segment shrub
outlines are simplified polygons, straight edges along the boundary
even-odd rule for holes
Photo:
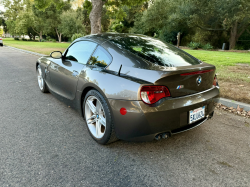
[[[46,42],[46,40],[45,39],[41,39],[41,42]]]
[[[188,44],[188,48],[189,47],[192,49],[197,49],[202,46],[200,45],[202,44],[195,42],[191,42]]]
[[[22,37],[22,41],[27,41],[27,39],[23,38]]]
[[[208,43],[202,46],[203,51],[204,50],[209,50],[213,49],[213,46]]]
[[[76,39],[84,36],[84,34],[77,33],[73,34],[73,36],[71,38],[72,42],[73,41]]]
[[[234,48],[234,50],[244,50],[244,46],[240,45],[236,45]]]
[[[51,42],[56,42],[56,40],[54,39],[50,39]]]
[[[19,38],[15,37],[14,40],[19,40]]]

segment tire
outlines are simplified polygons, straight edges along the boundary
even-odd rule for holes
[[[49,91],[48,86],[47,88],[46,82],[45,82],[43,77],[42,72],[40,65],[37,66],[37,71],[38,85],[40,89],[40,91],[44,93],[48,93]]]
[[[83,104],[84,119],[86,123],[89,132],[91,136],[94,140],[100,144],[104,144],[103,145],[111,143],[117,140],[118,140],[115,134],[114,126],[114,122],[111,114],[110,109],[106,101],[102,95],[96,90],[90,90],[86,95],[84,99]]]

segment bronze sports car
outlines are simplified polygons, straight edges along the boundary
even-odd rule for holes
[[[76,109],[83,117],[92,138],[101,144],[107,144],[119,139],[133,141],[144,141],[156,139],[167,138],[174,134],[182,132],[193,128],[203,123],[213,116],[214,108],[214,99],[218,97],[219,93],[219,88],[215,72],[215,66],[208,64],[197,59],[172,45],[144,35],[126,34],[106,33],[104,34],[90,35],[85,37],[79,38],[70,45],[64,53],[56,51],[51,53],[51,55],[39,58],[36,64],[36,68],[39,87],[42,92],[50,92],[68,105]]]

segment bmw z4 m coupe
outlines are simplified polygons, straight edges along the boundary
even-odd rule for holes
[[[42,57],[37,60],[36,67],[39,87],[42,92],[49,92],[70,106],[74,108],[83,116],[90,134],[94,140],[101,144],[107,144],[119,139],[131,141],[145,141],[169,137],[174,134],[188,130],[200,125],[213,116],[214,108],[214,99],[219,96],[219,88],[215,72],[215,66],[208,64],[197,59],[172,45],[150,37],[142,35],[109,33],[91,35],[76,39],[63,53],[57,51],[53,52],[48,56]]]

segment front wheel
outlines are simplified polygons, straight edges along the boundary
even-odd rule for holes
[[[84,117],[89,131],[93,139],[96,141],[100,144],[108,144],[113,142],[117,140],[115,133],[114,126],[114,124],[109,107],[105,99],[104,98],[98,91],[94,90],[90,90],[86,95],[83,103]]]
[[[37,72],[38,84],[41,91],[41,92],[45,93],[49,92],[48,88],[43,78],[42,71],[40,65],[38,65],[37,68]]]

